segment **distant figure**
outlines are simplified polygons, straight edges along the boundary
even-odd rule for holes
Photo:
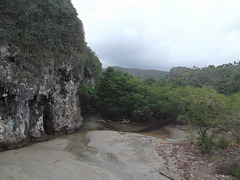
[[[130,122],[130,120],[123,119],[120,123],[123,124],[129,124]]]

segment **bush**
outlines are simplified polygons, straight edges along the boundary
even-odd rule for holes
[[[142,109],[138,109],[134,110],[133,115],[135,119],[136,120],[144,122],[148,121],[150,117],[152,117],[153,114],[152,113],[149,107],[147,106],[143,107]]]
[[[223,149],[225,149],[229,147],[230,143],[229,139],[228,141],[224,136],[221,136],[218,141],[217,144],[217,146]]]
[[[78,87],[78,92],[77,92],[79,97],[79,101],[82,109],[83,111],[87,111],[91,110],[95,108],[96,98],[97,100],[96,94],[94,89],[82,82],[80,85],[79,89]]]
[[[203,136],[201,133],[201,136],[197,137],[197,146],[201,151],[203,153],[208,153],[212,152],[213,147],[214,143],[213,139],[206,133]]]
[[[237,167],[234,166],[230,167],[230,171],[233,175],[239,179],[240,179],[240,163],[238,163]],[[240,156],[240,146],[238,149],[238,156]]]

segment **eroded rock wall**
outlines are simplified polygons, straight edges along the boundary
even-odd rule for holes
[[[31,81],[26,78],[19,79],[15,76],[23,71],[17,67],[15,62],[18,58],[19,50],[13,50],[8,46],[1,46],[0,49],[0,147],[12,148],[25,145],[30,142],[42,140],[47,134],[59,134],[71,132],[79,128],[82,123],[82,119],[77,108],[78,99],[76,95],[77,91],[78,83],[72,74],[72,67],[71,63],[67,64],[62,64],[59,68],[55,69],[51,68],[51,69],[46,68],[46,72],[44,72],[44,80],[39,83],[37,78]],[[55,82],[53,86],[52,80]]]

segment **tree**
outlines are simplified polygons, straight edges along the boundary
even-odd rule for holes
[[[187,88],[189,95],[185,99],[186,105],[187,103],[186,110],[186,114],[178,116],[178,120],[188,125],[194,129],[198,129],[199,136],[197,139],[197,144],[200,149],[204,152],[209,152],[212,150],[213,142],[213,138],[218,134],[225,129],[225,125],[227,121],[227,117],[229,112],[228,110],[229,104],[226,97],[224,95],[217,93],[214,89],[209,87],[195,88],[189,86]]]
[[[230,96],[229,95],[229,99],[231,103],[230,109],[231,111],[230,115],[229,122],[230,127],[229,128],[232,132],[236,139],[239,144],[240,142],[240,113],[239,109],[240,105],[240,92],[234,94]]]
[[[78,94],[79,98],[80,106],[81,107],[83,111],[88,111],[94,109],[96,104],[97,98],[95,90],[89,86],[82,82],[81,82],[79,87],[78,90]]]
[[[227,95],[230,95],[239,91],[240,89],[240,66],[235,65],[231,63],[228,64],[224,64],[216,67],[212,65],[207,66],[209,67],[201,68],[192,68],[194,69],[180,67],[174,68],[171,69],[168,78],[164,79],[166,80],[164,81],[173,82],[176,80],[176,84],[178,81],[176,79],[180,77],[187,82],[188,85],[197,86],[195,87],[211,86],[220,93]]]
[[[155,78],[154,78],[149,78],[145,80],[144,81],[145,86],[146,85],[151,85],[149,86],[156,85],[159,83]]]
[[[176,119],[180,114],[184,114],[185,112],[185,106],[184,101],[181,100],[186,94],[183,86],[178,86],[175,84],[169,84],[169,83],[162,86],[160,87],[156,86],[152,86],[148,88],[149,97],[148,104],[150,104],[151,109],[153,113],[155,119],[158,120],[162,119],[165,121],[169,121],[176,120]]]
[[[102,78],[99,83],[97,87],[97,94],[99,98],[98,107],[98,109],[106,113],[104,114],[111,117],[129,118],[133,118],[133,115],[134,109],[138,103],[137,101],[139,100],[139,96],[144,93],[144,86],[143,86],[141,81],[127,73],[125,73],[120,70],[114,70],[113,66],[106,69],[106,70],[103,74]]]

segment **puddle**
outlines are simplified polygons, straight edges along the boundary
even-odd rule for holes
[[[159,136],[163,136],[167,138],[170,138],[170,132],[165,129],[160,123],[147,123],[132,122],[128,124],[121,124],[120,122],[108,121],[101,120],[101,118],[99,114],[95,113],[88,113],[90,114],[85,114],[83,117],[84,121],[83,122],[83,127],[86,128],[86,127],[91,128],[97,130],[110,130],[117,131],[130,132],[135,133],[133,132],[139,133],[150,134]]]

